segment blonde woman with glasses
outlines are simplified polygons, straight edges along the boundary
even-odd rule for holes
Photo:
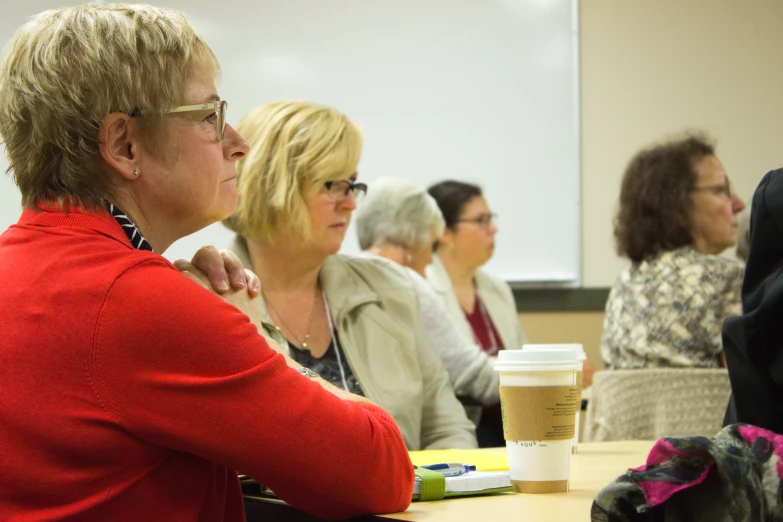
[[[355,124],[334,109],[310,103],[282,101],[259,106],[242,118],[237,127],[253,144],[247,156],[239,164],[239,201],[235,213],[223,223],[238,234],[230,248],[261,280],[263,299],[259,301],[261,319],[265,333],[277,342],[292,358],[341,388],[370,399],[392,415],[411,450],[439,448],[474,448],[476,444],[473,427],[453,393],[448,377],[419,321],[419,304],[409,275],[388,260],[337,255],[358,201],[368,187],[357,180],[357,168],[362,150],[362,134]],[[281,395],[281,405],[292,399]]]
[[[7,520],[246,520],[236,469],[257,479],[289,503],[322,517],[337,518],[406,509],[411,499],[413,473],[403,440],[390,415],[365,399],[333,387],[273,350],[259,333],[258,305],[247,288],[255,286],[226,254],[236,284],[219,296],[208,290],[208,280],[190,264],[186,276],[160,255],[176,240],[229,215],[236,205],[236,162],[250,151],[246,140],[226,122],[226,107],[214,84],[219,68],[216,57],[179,12],[146,6],[86,5],[41,13],[16,32],[0,64],[0,130],[24,207],[20,220],[0,236],[0,438],[0,518]]]

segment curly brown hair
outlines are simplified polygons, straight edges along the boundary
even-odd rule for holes
[[[618,254],[636,262],[650,259],[661,253],[692,244],[691,221],[692,200],[691,194],[697,183],[696,164],[705,157],[715,155],[713,140],[700,133],[643,150],[637,153],[626,168],[622,183],[618,211],[614,221],[614,234]]]

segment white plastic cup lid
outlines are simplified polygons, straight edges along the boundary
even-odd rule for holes
[[[571,343],[573,344],[527,344],[522,346],[522,350],[540,350],[563,349],[571,349],[576,351],[577,357],[579,360],[583,361],[587,359],[587,357],[582,344]]]
[[[498,359],[494,369],[498,371],[546,371],[569,370],[579,370],[582,366],[574,349],[561,347],[542,350],[501,350],[498,354]]]

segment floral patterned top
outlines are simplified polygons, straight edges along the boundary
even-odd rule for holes
[[[722,352],[721,329],[725,317],[741,314],[741,283],[744,272],[743,264],[734,259],[701,254],[692,247],[685,247],[660,254],[656,259],[633,264],[622,273],[612,289],[608,299],[601,346],[601,354],[608,369],[624,369],[676,367],[718,368],[718,355]]]

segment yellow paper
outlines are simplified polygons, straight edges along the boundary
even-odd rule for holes
[[[409,452],[410,457],[413,464],[419,466],[430,465],[444,463],[459,463],[476,466],[477,471],[500,471],[509,469],[507,454],[505,449],[499,450],[473,450],[448,449],[444,450],[434,450],[412,451]]]

